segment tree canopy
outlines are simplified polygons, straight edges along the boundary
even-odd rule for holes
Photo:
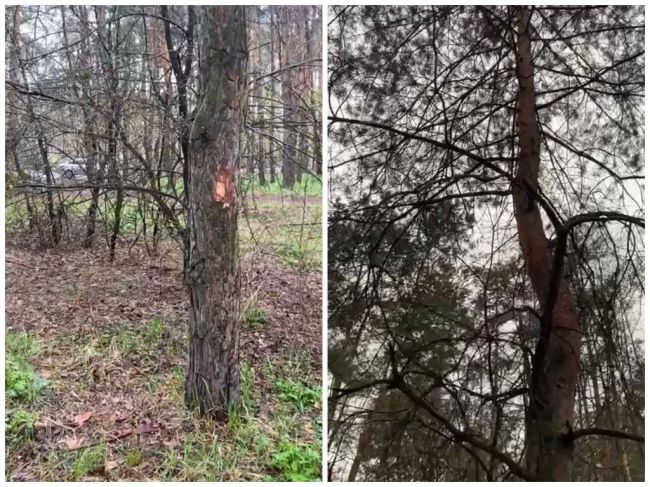
[[[634,480],[643,479],[643,414],[644,178],[644,7],[616,6],[600,7],[369,6],[331,8],[329,19],[329,99],[330,173],[329,268],[330,478],[354,480],[498,480],[511,479]],[[551,454],[542,445],[535,460],[534,429],[562,444]],[[561,451],[571,458],[559,469],[544,464]],[[548,389],[564,382],[569,389],[557,394]]]

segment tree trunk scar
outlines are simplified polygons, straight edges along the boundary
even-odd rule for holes
[[[235,194],[232,171],[226,166],[221,166],[213,178],[213,188],[212,195],[215,202],[222,204],[224,208],[227,208],[234,204],[235,200]]]

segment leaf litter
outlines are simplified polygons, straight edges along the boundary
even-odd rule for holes
[[[8,477],[17,480],[43,480],[47,475],[48,455],[61,449],[74,453],[103,444],[109,451],[103,473],[111,479],[155,480],[157,474],[144,464],[137,469],[126,469],[114,450],[146,445],[180,452],[184,436],[197,433],[197,418],[182,406],[182,398],[170,399],[170,391],[162,386],[174,380],[174,370],[181,370],[185,363],[184,338],[188,305],[182,277],[180,251],[170,246],[164,246],[157,257],[148,257],[142,248],[136,247],[130,255],[120,254],[113,264],[107,263],[105,251],[63,247],[53,250],[37,250],[14,244],[8,239],[6,253],[6,328],[14,332],[27,332],[43,346],[33,365],[52,382],[45,396],[39,399],[35,440],[6,458]],[[274,389],[261,371],[269,364],[285,367],[288,356],[297,351],[307,356],[313,381],[320,382],[321,356],[321,272],[306,272],[285,268],[276,260],[261,252],[242,259],[242,302],[254,298],[266,314],[266,325],[259,330],[242,327],[240,347],[243,359],[255,372],[255,386],[271,393]],[[156,318],[170,324],[170,336],[165,336],[150,354],[135,350],[147,324]],[[227,478],[246,480],[263,478],[266,474],[244,466],[246,476],[236,467]],[[303,427],[305,442],[315,439],[311,426]],[[217,436],[222,437],[227,433],[224,425],[212,425]],[[65,471],[48,473],[57,480],[67,480]],[[269,414],[268,404],[259,404],[260,414]]]

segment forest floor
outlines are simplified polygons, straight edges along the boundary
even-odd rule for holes
[[[285,199],[266,195],[243,212],[240,224],[242,283],[241,343],[242,399],[226,423],[216,423],[185,409],[183,395],[188,301],[182,280],[180,251],[170,241],[162,244],[157,255],[150,257],[142,244],[121,243],[115,263],[110,264],[101,238],[95,250],[82,250],[72,235],[56,249],[41,249],[18,231],[7,235],[6,264],[6,419],[6,481],[155,480],[202,481],[319,480],[321,469],[321,281],[320,198]]]

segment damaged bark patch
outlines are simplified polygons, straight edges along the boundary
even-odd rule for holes
[[[235,190],[233,180],[233,172],[227,167],[221,166],[213,178],[213,187],[212,196],[214,201],[222,204],[224,208],[227,208],[234,204],[235,200]]]

